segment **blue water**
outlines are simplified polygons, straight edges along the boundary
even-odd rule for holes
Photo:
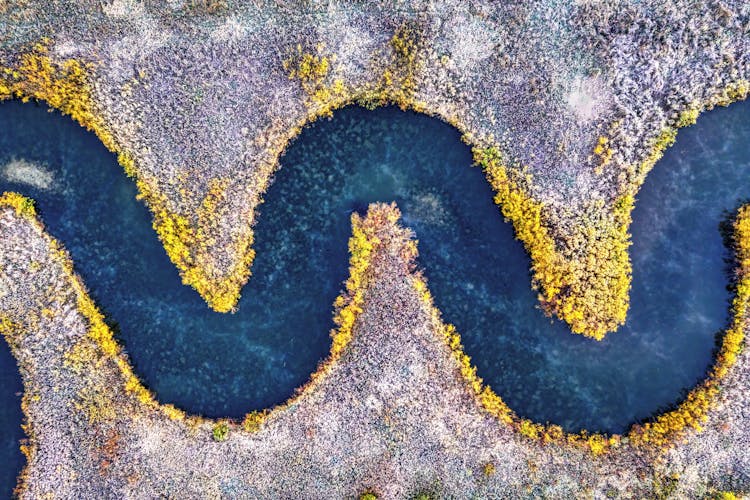
[[[371,111],[351,107],[304,130],[289,148],[260,209],[256,233],[257,256],[237,314],[214,314],[193,290],[183,285],[152,229],[148,209],[135,199],[136,188],[97,139],[67,118],[36,105],[13,102],[0,105],[0,191],[15,190],[34,198],[49,232],[65,244],[98,305],[119,326],[117,331],[138,373],[161,400],[207,416],[235,416],[285,401],[329,352],[332,304],[347,276],[347,246],[352,211],[364,211],[371,201],[396,201],[419,240],[420,262],[444,319],[456,325],[480,374],[521,416],[557,423],[574,432],[582,429],[618,432],[672,403],[706,374],[716,334],[727,323],[726,253],[717,227],[727,209],[734,210],[750,188],[750,171],[747,167],[750,120],[746,103],[709,113],[685,132],[650,175],[639,195],[632,226],[634,277],[630,313],[626,326],[599,343],[570,333],[565,325],[545,317],[537,308],[536,294],[530,290],[529,258],[492,201],[493,193],[455,129],[435,119],[389,108]],[[0,351],[2,462],[20,465],[17,441],[20,437],[19,376],[6,347]],[[17,467],[2,467],[0,485],[11,487]],[[18,159],[38,170],[33,179],[18,173]]]

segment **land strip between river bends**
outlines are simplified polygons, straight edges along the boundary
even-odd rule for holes
[[[627,313],[630,276],[627,227],[635,193],[663,149],[673,140],[675,127],[689,123],[702,108],[745,98],[749,53],[744,29],[750,13],[743,2],[727,2],[720,7],[689,2],[555,5],[535,1],[520,5],[444,1],[427,8],[419,2],[389,2],[334,6],[311,3],[241,6],[230,2],[209,10],[182,5],[125,7],[117,2],[97,9],[80,9],[31,2],[25,11],[6,9],[1,14],[9,27],[0,54],[3,96],[44,99],[94,130],[107,146],[120,152],[120,161],[137,182],[154,215],[154,226],[184,281],[194,287],[216,311],[231,311],[251,271],[254,215],[285,147],[304,125],[351,102],[375,107],[389,102],[439,117],[463,132],[498,193],[498,200],[533,258],[533,279],[545,310],[566,320],[574,331],[598,339],[622,324]]]
[[[247,281],[253,256],[252,246],[252,232],[237,254],[245,256],[236,266],[236,270],[228,279],[224,277],[214,278],[223,274],[205,254],[211,241],[206,232],[211,220],[221,216],[219,206],[227,183],[221,179],[214,179],[197,213],[198,221],[197,228],[191,225],[187,217],[175,213],[169,206],[169,201],[154,185],[154,181],[137,172],[133,158],[130,154],[123,152],[106,126],[92,98],[90,79],[94,66],[70,58],[56,63],[49,58],[49,40],[44,39],[30,48],[28,52],[22,55],[18,64],[11,68],[2,68],[0,79],[0,99],[19,98],[25,102],[32,98],[42,101],[70,116],[86,128],[94,132],[108,149],[118,154],[118,160],[129,177],[135,178],[141,197],[146,201],[154,216],[153,225],[171,260],[178,268],[185,284],[193,286],[217,312],[229,312],[234,307],[239,296],[239,289]],[[181,191],[181,196],[188,196],[187,192]]]
[[[422,276],[413,273],[417,249],[410,231],[398,226],[399,213],[395,205],[372,205],[365,217],[352,216],[350,271],[345,294],[336,300],[337,317],[330,357],[293,399],[269,412],[251,412],[243,423],[188,416],[169,405],[159,405],[137,378],[73,269],[69,256],[44,230],[29,199],[7,192],[0,201],[0,232],[11,247],[0,250],[1,267],[12,279],[6,295],[1,298],[2,332],[19,362],[25,385],[23,405],[29,442],[22,447],[30,462],[21,478],[19,493],[34,497],[52,490],[65,497],[99,493],[145,495],[177,489],[194,495],[252,492],[269,495],[294,490],[337,496],[355,494],[368,488],[398,497],[416,489],[435,488],[435,494],[521,494],[531,488],[559,495],[612,491],[635,494],[658,494],[663,478],[673,478],[675,469],[687,477],[679,486],[687,496],[718,489],[748,489],[739,476],[727,480],[726,467],[747,467],[743,446],[749,433],[745,417],[727,412],[746,401],[749,354],[742,350],[750,289],[747,270],[750,260],[750,207],[741,207],[731,229],[738,262],[734,320],[725,337],[712,374],[678,408],[631,432],[627,436],[567,435],[558,428],[521,420],[477,377],[454,329],[442,322]],[[729,450],[702,445],[701,425],[712,440],[717,432],[730,442]],[[353,471],[342,476],[321,472],[342,461]],[[408,472],[427,455],[430,468]],[[456,446],[434,446],[446,439],[457,440]],[[393,456],[386,451],[391,445],[402,451]],[[463,469],[478,471],[467,479]],[[361,449],[362,443],[370,443],[374,450]],[[434,428],[425,428],[425,420],[435,423]],[[206,458],[196,462],[195,452]]]

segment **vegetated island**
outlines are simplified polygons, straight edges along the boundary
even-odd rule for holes
[[[575,332],[599,339],[624,321],[630,280],[627,227],[637,188],[680,126],[690,125],[702,110],[747,96],[749,7],[741,3],[601,3],[500,5],[490,2],[328,4],[189,2],[153,6],[127,0],[101,4],[24,2],[1,4],[0,97],[43,100],[91,128],[118,157],[154,213],[154,226],[181,275],[218,311],[231,311],[251,269],[253,215],[285,145],[304,124],[352,102],[372,107],[392,103],[443,118],[461,130],[497,194],[497,201],[529,251],[542,306],[567,321]],[[547,495],[679,493],[690,496],[748,489],[747,354],[742,349],[746,320],[747,210],[738,213],[733,230],[738,261],[734,315],[711,374],[680,406],[624,436],[568,436],[558,428],[520,420],[477,378],[455,332],[440,321],[423,280],[411,270],[416,251],[392,206],[373,206],[366,217],[353,219],[351,277],[339,301],[331,356],[297,398],[271,412],[251,412],[243,423],[199,419],[158,403],[138,381],[61,248],[45,234],[27,199],[5,194],[0,228],[4,243],[0,256],[7,292],[0,297],[3,330],[24,375],[29,461],[19,491],[24,495],[182,494],[355,496],[369,490],[384,495]]]

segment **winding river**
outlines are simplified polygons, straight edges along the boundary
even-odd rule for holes
[[[248,411],[284,402],[329,352],[333,301],[347,276],[347,241],[351,231],[349,215],[375,201],[396,201],[403,214],[402,223],[415,231],[428,283],[445,320],[455,324],[480,374],[521,416],[558,423],[568,430],[625,431],[628,426],[675,402],[704,375],[711,362],[715,336],[727,323],[729,295],[726,289],[726,252],[717,225],[750,191],[750,103],[706,113],[695,126],[680,132],[678,143],[660,160],[639,194],[632,229],[633,286],[628,324],[599,343],[570,333],[563,323],[545,318],[530,287],[529,258],[492,201],[493,194],[456,130],[434,118],[389,108],[372,111],[348,107],[306,129],[290,146],[261,208],[256,229],[256,259],[237,314],[214,314],[193,290],[183,285],[152,229],[149,210],[135,199],[136,188],[95,136],[68,119],[41,106],[11,102],[0,105],[0,191],[13,190],[34,198],[49,232],[64,243],[97,304],[110,316],[138,374],[162,401],[208,416],[240,416]],[[10,491],[21,462],[17,440],[21,438],[20,379],[6,345],[0,349],[0,462],[13,465],[0,472],[0,494]]]

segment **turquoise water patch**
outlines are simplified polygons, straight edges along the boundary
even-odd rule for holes
[[[403,224],[413,229],[419,241],[419,261],[445,321],[455,324],[481,377],[521,416],[562,425],[567,430],[625,431],[629,425],[673,403],[704,376],[710,364],[715,335],[727,324],[728,298],[724,247],[718,228],[724,210],[734,210],[750,188],[747,147],[750,130],[747,103],[708,113],[696,126],[681,132],[677,145],[660,161],[639,195],[632,226],[634,279],[628,324],[599,343],[570,333],[565,324],[545,318],[530,287],[529,258],[492,201],[493,193],[455,129],[435,119],[390,108],[373,111],[349,107],[309,127],[290,146],[263,203],[256,227],[256,258],[236,314],[214,314],[193,290],[183,285],[153,231],[149,211],[135,199],[136,188],[97,139],[70,120],[36,105],[13,102],[0,105],[0,191],[13,190],[34,198],[48,231],[65,245],[97,304],[117,325],[117,332],[139,375],[160,400],[206,416],[234,416],[283,402],[305,381],[329,352],[333,302],[346,278],[351,212],[363,212],[372,201],[396,201],[403,214]],[[21,438],[18,371],[4,346],[0,373],[7,381],[0,393],[6,413],[0,412],[3,461],[18,465],[17,439]]]

